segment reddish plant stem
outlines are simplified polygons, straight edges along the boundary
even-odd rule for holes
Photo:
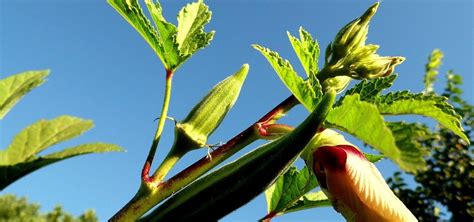
[[[271,212],[269,212],[265,217],[261,219],[261,221],[266,222],[271,222],[271,219],[276,216],[277,213],[273,211]]]
[[[271,124],[280,118],[293,107],[299,103],[297,99],[292,95],[286,99],[257,121],[246,129],[212,152],[210,153],[212,159],[205,157],[199,160],[168,180],[154,185],[148,176],[148,172],[152,159],[146,162],[142,174],[149,178],[143,183],[138,192],[123,208],[112,217],[109,221],[121,221],[136,220],[160,202],[201,176],[209,170],[237,152],[246,146],[259,138],[259,127],[265,124]]]
[[[295,97],[291,95],[253,124],[221,146],[210,153],[212,160],[207,157],[202,158],[165,182],[158,185],[164,188],[169,186],[177,181],[182,180],[190,175],[195,179],[203,174],[195,175],[196,169],[202,171],[204,167],[207,170],[217,165],[240,150],[251,142],[255,141],[259,137],[255,137],[255,132],[259,133],[259,128],[263,125],[272,123],[280,118],[293,107],[299,103]]]

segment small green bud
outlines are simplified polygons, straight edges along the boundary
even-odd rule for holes
[[[249,68],[248,64],[244,64],[239,71],[220,82],[194,107],[184,120],[176,124],[175,129],[175,142],[172,149],[172,152],[178,152],[182,153],[205,146],[209,135],[217,128],[236,101],[239,95],[240,91],[248,72]]]
[[[357,79],[371,79],[380,77],[384,77],[390,75],[394,70],[396,66],[402,63],[406,58],[397,56],[391,57],[384,57],[374,54],[373,55],[363,58],[359,61],[351,65],[350,70],[350,77]]]
[[[355,79],[371,79],[390,75],[394,70],[395,66],[401,64],[406,58],[397,56],[389,57],[383,57],[375,53],[379,47],[378,45],[366,45],[352,52],[342,59],[336,63],[335,67],[338,67],[338,72],[342,73],[343,75],[351,77]]]
[[[395,67],[406,59],[398,56],[391,56],[383,57],[375,53],[380,46],[370,44],[366,46],[365,41],[367,37],[369,22],[376,12],[378,7],[379,3],[375,3],[360,17],[351,22],[339,31],[334,40],[327,48],[325,57],[326,65],[324,69],[319,73],[325,81],[323,83],[323,87],[328,88],[332,88],[339,92],[343,90],[349,81],[345,78],[339,78],[345,76],[357,79],[369,79],[391,75]]]
[[[354,20],[341,29],[336,36],[329,49],[332,55],[330,60],[334,63],[347,55],[351,52],[365,45],[365,41],[367,37],[368,31],[368,25],[371,19],[376,12],[379,5],[378,2],[373,5],[360,17]]]

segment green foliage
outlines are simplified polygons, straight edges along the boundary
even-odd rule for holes
[[[326,66],[317,74],[317,59],[319,52],[316,41],[311,38],[306,37],[306,31],[300,29],[300,41],[288,33],[290,41],[309,79],[304,81],[294,70],[290,63],[280,57],[278,53],[257,45],[253,45],[266,58],[280,78],[300,103],[310,110],[317,98],[319,90],[334,88],[340,93],[351,80],[340,78],[345,75],[363,80],[347,91],[337,103],[326,119],[326,127],[331,127],[339,129],[351,134],[379,151],[399,165],[402,169],[408,172],[414,172],[428,168],[423,158],[427,153],[427,149],[423,147],[419,140],[421,138],[433,138],[432,133],[425,127],[419,124],[400,122],[386,122],[383,115],[403,115],[410,114],[421,115],[432,118],[455,133],[466,141],[468,140],[460,124],[460,117],[451,105],[447,103],[446,98],[432,94],[414,94],[407,91],[393,92],[381,95],[382,91],[392,86],[397,75],[390,75],[394,70],[395,66],[404,61],[404,57],[381,57],[374,53],[380,47],[376,45],[365,45],[365,39],[367,34],[369,21],[377,9],[378,4],[375,4],[360,18],[353,21],[341,30],[333,43],[329,45],[326,51]],[[311,204],[304,195],[314,187],[309,186],[310,175],[305,173],[306,168],[299,172],[294,167],[278,180],[266,193],[268,205],[268,214],[265,219],[278,215],[301,209],[311,208]],[[431,76],[424,82],[429,85],[434,81],[433,74],[439,65],[439,53],[433,56],[429,65]],[[315,82],[324,81],[321,87],[310,90],[313,77]],[[368,154],[367,158],[372,161],[379,161],[384,156]],[[314,205],[318,207],[322,200],[320,195],[312,194],[317,197]],[[297,205],[297,209],[290,208]]]
[[[318,70],[318,59],[320,51],[317,41],[313,39],[310,33],[300,27],[299,32],[300,40],[293,36],[288,32],[287,34],[290,42],[304,69],[308,78],[305,80],[296,73],[289,61],[280,57],[278,53],[258,45],[253,45],[254,48],[261,52],[261,53],[267,60],[283,82],[302,105],[311,112],[319,102],[323,94],[321,85],[317,77]]]
[[[401,149],[402,153],[401,158],[404,162],[412,164],[414,169],[417,167],[419,168],[415,170],[422,170],[426,169],[426,164],[423,158],[428,152],[420,143],[419,138],[427,138],[432,136],[430,130],[426,127],[420,124],[415,123],[395,122],[390,122],[386,124],[391,130],[396,140],[397,147]],[[415,172],[413,170],[408,172]]]
[[[455,134],[445,127],[441,125],[435,130],[436,137],[432,137],[418,136],[421,146],[425,149],[430,151],[431,156],[426,159],[427,165],[426,171],[412,175],[417,183],[416,188],[409,188],[406,183],[400,172],[396,172],[388,181],[389,185],[400,198],[413,212],[417,217],[419,221],[439,221],[441,216],[435,203],[440,203],[447,207],[448,211],[452,214],[451,221],[474,221],[474,199],[472,195],[474,192],[474,166],[472,162],[473,149],[472,140],[474,125],[474,106],[461,98],[462,92],[458,86],[462,84],[462,80],[459,76],[449,72],[447,76],[448,82],[443,94],[455,105],[455,109],[464,117],[462,122],[466,129],[467,138],[470,138],[470,144],[458,138]]]
[[[4,150],[5,152],[1,153],[0,158],[3,162],[0,165],[14,165],[32,158],[32,156],[57,143],[71,139],[79,135],[93,127],[93,124],[91,120],[83,120],[75,117],[67,116],[61,116],[51,120],[41,120],[29,126],[16,135],[10,145]]]
[[[397,163],[404,171],[413,172],[428,170],[433,170],[430,162],[426,163],[424,158],[432,147],[440,146],[433,144],[427,147],[424,141],[428,140],[436,144],[436,136],[427,127],[417,123],[393,122],[385,122],[382,115],[419,114],[433,118],[446,128],[442,128],[447,134],[449,129],[464,139],[467,138],[463,132],[459,121],[460,117],[455,110],[468,110],[462,99],[453,92],[461,92],[456,86],[462,81],[456,75],[449,75],[448,88],[452,94],[445,94],[454,102],[463,103],[464,109],[455,108],[448,103],[445,97],[434,95],[413,94],[406,91],[397,92],[380,95],[383,90],[390,87],[396,79],[396,75],[374,79],[362,81],[352,88],[348,90],[338,102],[327,118],[329,126],[337,128],[352,134],[383,153]],[[278,180],[266,193],[269,212],[267,218],[298,210],[288,206],[297,206],[303,209],[311,208],[312,203],[300,201],[304,199],[303,195],[313,188],[301,186],[301,182],[305,180],[305,171],[297,172],[296,169],[292,169]],[[418,191],[427,189],[418,187],[416,191],[400,193],[402,197],[414,199],[408,204],[408,208],[414,207],[425,212],[420,212],[426,222],[439,217],[433,215],[435,208],[432,204],[434,200],[425,198],[429,194],[418,195]],[[452,191],[461,188],[462,178],[473,178],[468,174],[464,173],[456,178],[449,178],[455,182],[449,182],[452,200],[454,199]],[[456,203],[468,209],[473,209],[474,204],[469,200],[468,196],[459,194],[473,192],[467,189],[457,192],[454,196],[459,200],[467,200],[468,204]],[[417,179],[424,178],[425,182],[435,186],[438,182],[433,181],[434,175],[428,176],[424,173],[417,175]],[[407,189],[403,181],[394,185],[394,189],[398,191]],[[467,162],[458,167],[457,171],[468,172],[466,168],[472,167]],[[368,159],[375,162],[384,156],[365,154]],[[463,142],[450,133],[451,137],[460,143],[455,147],[459,148]],[[453,170],[449,171],[443,170],[444,175],[454,175]],[[415,203],[430,205],[417,208]],[[315,206],[319,206],[321,199],[317,198]],[[451,204],[451,208],[461,209],[453,204]],[[448,165],[456,165],[451,160]],[[456,217],[465,219],[466,215]],[[470,156],[465,151],[463,155]],[[428,210],[432,214],[427,214]]]
[[[391,86],[396,77],[395,75],[371,80],[363,80],[352,88],[348,90],[344,96],[338,101],[337,106],[328,117],[329,123],[340,129],[352,134],[386,155],[397,163],[405,170],[411,172],[425,168],[425,163],[422,156],[427,154],[421,148],[419,144],[415,139],[419,136],[428,136],[428,130],[415,124],[390,123],[384,124],[379,121],[380,129],[384,129],[381,124],[389,127],[390,131],[377,131],[372,133],[372,125],[377,122],[363,123],[367,120],[371,120],[383,118],[379,115],[396,115],[417,114],[433,118],[465,140],[467,139],[460,124],[460,117],[449,103],[445,97],[439,96],[432,94],[428,95],[424,95],[420,93],[414,94],[407,91],[390,92],[384,95],[379,95],[383,90]],[[357,105],[352,102],[346,101],[347,97],[353,96],[358,95],[360,100]],[[389,140],[395,139],[395,145]],[[400,153],[394,151],[394,146]],[[384,132],[384,134],[376,133],[378,132]],[[387,151],[392,154],[386,154]],[[362,129],[366,129],[365,133]],[[377,111],[373,108],[376,107]]]
[[[392,85],[397,76],[393,75],[369,80],[364,79],[354,87],[346,92],[345,96],[339,100],[335,108],[328,117],[327,122],[332,126],[352,134],[381,152],[401,166],[404,170],[412,172],[425,166],[422,160],[423,153],[412,139],[406,139],[410,136],[403,133],[415,132],[411,126],[406,125],[407,129],[396,128],[394,133],[387,125],[382,115],[393,115],[416,114],[433,118],[455,132],[459,136],[466,140],[467,139],[459,123],[460,118],[451,106],[447,103],[445,98],[433,95],[414,94],[404,91],[379,95],[382,91]],[[318,81],[311,81],[319,73],[313,74],[317,68],[317,59],[319,52],[319,46],[304,29],[300,29],[300,41],[288,33],[290,41],[308,76],[308,80],[305,80],[298,75],[289,62],[280,57],[278,53],[257,45],[253,47],[261,52],[290,91],[308,110],[312,110],[320,97],[321,87]],[[377,3],[362,16],[368,21],[377,8]],[[362,29],[361,35],[366,36],[366,22]],[[361,38],[362,45],[366,38]],[[312,88],[312,84],[317,87]]]
[[[232,155],[232,146],[251,137],[262,138],[266,128],[299,102],[312,113],[308,118],[315,118],[317,124],[325,118],[324,128],[336,128],[351,134],[382,153],[384,155],[366,154],[367,159],[375,162],[385,157],[390,158],[404,170],[410,172],[425,169],[427,165],[422,159],[427,152],[419,138],[432,138],[431,131],[419,124],[400,122],[386,122],[383,115],[404,115],[411,114],[431,117],[466,141],[468,137],[464,134],[460,122],[460,117],[445,98],[430,93],[416,94],[405,91],[380,94],[392,85],[397,76],[392,74],[397,65],[403,62],[405,58],[398,56],[381,56],[377,54],[378,45],[365,44],[370,20],[377,11],[379,3],[375,3],[360,17],[343,27],[326,51],[325,67],[319,70],[318,61],[320,50],[317,41],[303,28],[299,28],[299,39],[288,32],[289,40],[308,78],[302,78],[294,69],[289,61],[284,59],[276,52],[259,45],[253,45],[267,60],[280,78],[293,95],[250,127],[218,149],[217,155]],[[306,167],[299,172],[295,167],[282,175],[300,153],[310,138],[299,131],[306,121],[299,127],[227,165],[201,178],[196,179],[211,167],[203,159],[168,181],[162,182],[164,176],[174,164],[167,158],[158,169],[166,169],[164,174],[156,173],[148,178],[148,171],[161,135],[168,107],[171,78],[167,78],[165,100],[159,125],[142,174],[142,185],[135,198],[114,216],[111,220],[135,220],[175,192],[185,187],[140,220],[216,220],[249,201],[270,185],[277,177],[281,176],[266,193],[269,205],[267,218],[286,213],[330,204],[322,192],[310,193],[317,185],[315,178]],[[147,19],[136,0],[107,0],[111,5],[134,27],[150,45],[163,63],[169,74],[174,71],[187,59],[200,49],[208,45],[215,32],[204,33],[204,26],[210,21],[211,13],[208,8],[201,0],[187,5],[179,12],[177,26],[166,21],[162,14],[161,5],[150,0],[144,0],[155,26]],[[214,103],[198,105],[209,106],[209,111],[191,112],[191,116],[199,116],[199,121],[190,120],[192,132],[204,132],[201,140],[191,145],[202,146],[215,127],[205,123]],[[363,80],[345,94],[332,109],[323,109],[321,113],[314,114],[313,110],[318,109],[328,100],[325,95],[338,93],[345,89],[352,79]],[[436,75],[432,74],[426,78],[425,85],[431,85]],[[430,70],[438,69],[437,60],[434,55]],[[175,145],[185,140],[177,134]],[[183,177],[192,178],[186,181]]]
[[[0,121],[4,117],[15,104],[26,94],[33,89],[42,84],[45,80],[49,73],[49,70],[40,70],[36,71],[29,71],[13,75],[4,79],[0,79]]]
[[[312,207],[319,206],[330,206],[330,202],[327,198],[323,198],[320,196],[316,196],[312,193],[307,195],[307,193],[318,186],[318,183],[315,176],[310,172],[306,166],[299,171],[296,167],[292,166],[284,175],[280,176],[274,184],[265,191],[266,200],[268,204],[267,206],[268,216],[279,215]]]
[[[305,80],[296,73],[288,60],[285,60],[280,57],[279,54],[267,48],[262,47],[258,45],[253,45],[255,49],[261,52],[264,57],[266,58],[280,78],[290,91],[296,97],[300,103],[304,105],[306,109],[310,111],[314,110],[320,99],[322,95],[322,90],[318,80],[315,77],[313,82]],[[305,64],[305,60],[301,62]]]
[[[462,77],[452,72],[452,70],[449,70],[446,76],[447,80],[447,84],[445,90],[445,91],[442,95],[446,97],[452,102],[459,105],[458,106],[454,108],[459,112],[466,111],[470,110],[470,109],[467,102],[463,100],[461,96],[462,96],[463,92],[458,86],[463,84],[463,82]]]
[[[56,152],[49,154],[38,156],[40,155],[33,154],[23,161],[15,164],[0,165],[0,188],[3,189],[9,185],[13,182],[30,173],[40,168],[62,160],[63,160],[80,155],[95,153],[116,152],[123,151],[123,149],[116,145],[111,144],[99,143],[92,143],[90,144],[84,144],[69,148]],[[4,153],[0,153],[0,154],[5,155]]]
[[[317,81],[315,77],[319,70],[318,67],[318,57],[320,52],[319,45],[316,40],[313,39],[310,33],[303,29],[301,26],[299,30],[300,39],[298,39],[287,32],[288,37],[292,46],[302,65],[305,71],[308,78],[312,81]]]
[[[156,48],[152,47],[163,62],[166,68],[174,67],[178,65],[180,59],[179,46],[175,39],[177,30],[176,26],[166,21],[162,14],[162,9],[160,4],[157,0],[154,4],[152,0],[145,0],[145,3],[152,18],[156,27],[157,34],[156,39],[150,39],[150,41],[157,41],[161,47]],[[150,22],[147,22],[147,18],[142,13],[137,15],[141,18],[137,25],[145,25]],[[147,26],[151,33],[153,33],[153,27]],[[130,3],[139,7],[139,5],[136,1]],[[136,28],[139,32],[140,34],[140,30]],[[132,14],[128,16],[134,16]],[[147,42],[147,38],[144,37]]]
[[[390,88],[397,77],[397,75],[396,74],[385,77],[382,77],[370,80],[365,79],[361,81],[353,87],[350,89],[346,91],[345,96],[356,94],[359,94],[362,101],[364,101],[373,102],[374,98],[375,98],[385,89]],[[341,100],[338,101],[342,101],[342,98]],[[340,103],[337,104],[340,105]]]
[[[206,5],[200,0],[200,1],[186,5],[178,14],[178,26],[176,40],[179,46],[178,48],[181,55],[190,56],[200,49],[208,45],[213,38],[214,32],[205,33],[203,29],[206,24],[210,21],[211,17],[211,13]]]
[[[366,143],[378,150],[398,164],[405,170],[410,171],[416,170],[418,166],[416,163],[410,162],[402,158],[403,155],[411,155],[414,153],[410,150],[403,150],[398,147],[394,136],[392,132],[385,122],[382,116],[375,105],[360,100],[359,94],[344,96],[340,106],[335,107],[332,112],[328,116],[327,121],[331,126],[352,134]]]
[[[400,92],[389,93],[376,98],[375,102],[381,114],[388,115],[393,115],[416,114],[432,118],[445,127],[453,131],[457,135],[466,141],[470,141],[464,133],[460,121],[461,117],[447,101],[446,97],[431,95],[424,95],[420,93],[414,94],[407,91],[398,91]]]
[[[386,156],[385,155],[373,154],[368,153],[364,153],[365,158],[369,161],[373,163],[375,163],[380,161],[386,158]]]
[[[154,27],[144,13],[137,0],[123,1],[125,0],[108,0],[109,4],[116,9],[116,11],[122,15],[126,21],[130,23],[152,48],[163,63],[166,69],[173,72],[190,57],[200,49],[208,45],[214,36],[214,31],[208,32],[204,32],[204,26],[211,20],[211,13],[208,8],[201,0],[197,2],[189,4],[182,8],[178,15],[178,27],[166,21],[162,14],[162,9],[160,4],[157,0],[154,4],[152,0],[145,0],[146,5],[156,27]]]
[[[443,54],[439,49],[435,49],[431,54],[429,57],[429,60],[425,67],[425,73],[424,80],[425,88],[424,93],[428,94],[433,92],[433,85],[437,78],[438,72],[438,70],[441,65],[442,59],[444,55]]]
[[[97,153],[115,151],[120,151],[123,149],[115,145],[99,143],[86,144],[67,149],[57,152],[40,156],[38,154],[48,148],[58,143],[69,140],[80,135],[91,128],[93,124],[91,120],[84,120],[76,117],[68,116],[61,116],[51,120],[41,120],[27,127],[15,136],[10,144],[6,149],[0,150],[0,190],[2,190],[7,186],[16,180],[42,167],[61,160],[75,156],[90,153]],[[5,114],[19,99],[29,91],[43,82],[45,76],[49,73],[46,71],[31,71],[22,73],[0,80],[0,92],[5,92],[3,103],[8,105],[3,106],[0,112]]]
[[[23,130],[17,134],[10,145],[4,150],[0,150],[0,189],[3,189],[16,180],[42,167],[58,161],[79,155],[91,153],[97,153],[117,151],[122,151],[122,148],[112,144],[95,143],[82,145],[45,155],[39,156],[38,154],[45,149],[59,143],[75,137],[88,130],[92,127],[92,121],[69,116],[62,116],[52,120],[41,120]]]
[[[331,206],[331,203],[327,196],[322,192],[324,191],[317,191],[315,192],[310,192],[305,194],[295,201],[292,205],[285,209],[284,213],[296,212],[298,211],[310,209],[320,207],[326,207]]]
[[[39,212],[40,206],[34,203],[29,203],[26,198],[19,198],[14,195],[8,194],[0,196],[0,221],[5,222],[98,222],[98,219],[93,210],[88,210],[83,213],[80,216],[76,217],[64,211],[61,206],[56,206],[51,212],[43,213]]]

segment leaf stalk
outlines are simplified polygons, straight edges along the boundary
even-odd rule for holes
[[[159,120],[152,144],[147,157],[144,165],[142,169],[141,180],[142,178],[142,184],[152,183],[154,184],[160,181],[154,181],[149,175],[150,168],[152,163],[162,134],[166,119],[170,101],[171,95],[172,82],[173,72],[172,70],[166,70],[166,75],[165,88],[164,99],[160,117],[159,116]]]

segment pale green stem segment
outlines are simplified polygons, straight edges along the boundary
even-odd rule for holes
[[[142,170],[142,184],[153,184],[158,182],[153,181],[153,178],[150,178],[149,175],[150,168],[152,163],[162,134],[166,119],[168,111],[171,94],[172,82],[173,72],[168,70],[167,69],[166,76],[165,91],[163,104],[156,132],[149,152],[145,163]],[[166,163],[166,158],[165,161]]]
[[[172,168],[181,158],[184,154],[176,153],[169,152],[168,154],[160,165],[157,169],[153,175],[151,179],[154,183],[158,183],[162,181]]]

